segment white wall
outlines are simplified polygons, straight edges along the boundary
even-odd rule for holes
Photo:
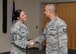
[[[72,1],[76,1],[76,0],[15,0],[16,8],[17,9],[22,9],[26,11],[27,16],[27,20],[25,24],[26,24],[28,28],[30,33],[29,38],[32,39],[37,38],[35,37],[39,36],[40,26],[40,24],[41,20],[40,22],[41,18],[40,14],[41,16],[40,12],[41,14],[40,9],[40,4],[44,2],[44,3],[49,2],[49,3],[54,2],[63,2]],[[7,0],[8,2],[8,7],[7,11],[8,9],[7,16],[7,33],[2,33],[2,9],[3,11],[2,6],[2,0],[0,0],[0,8],[1,6],[0,11],[0,53],[3,52],[4,52],[10,51],[10,33],[11,21],[12,7],[12,0]],[[38,26],[38,29],[36,29],[36,26]]]
[[[10,20],[10,12],[11,8],[10,10],[11,6],[12,5],[7,5],[9,6],[8,10],[7,19],[7,25],[8,23],[7,28],[7,33],[3,33],[2,31],[2,27],[3,21],[2,23],[3,19],[2,17],[3,15],[2,10],[3,12],[2,4],[2,0],[0,0],[0,53],[3,52],[9,51],[10,49],[10,40],[9,35],[10,37],[9,33],[10,23],[9,24]],[[8,3],[11,4],[11,1],[13,0],[9,0]]]

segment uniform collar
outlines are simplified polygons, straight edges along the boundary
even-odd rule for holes
[[[18,19],[17,23],[22,27],[25,27],[25,24],[21,23]]]

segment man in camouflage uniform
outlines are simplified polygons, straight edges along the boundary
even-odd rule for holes
[[[68,40],[67,37],[67,33],[66,29],[67,31],[67,26],[65,22],[56,15],[56,9],[54,4],[49,4],[45,6],[45,12],[44,12],[49,19],[50,19],[50,22],[47,23],[45,29],[44,28],[44,33],[35,39],[34,41],[37,42],[41,43],[43,40],[46,40],[46,54],[68,54],[67,41]]]

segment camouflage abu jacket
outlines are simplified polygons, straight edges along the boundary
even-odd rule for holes
[[[11,27],[10,34],[11,32],[11,54],[26,54],[26,48],[28,44],[28,40],[27,42],[28,38],[28,34],[29,34],[27,27],[23,24],[18,21]]]
[[[46,54],[68,54],[67,41],[68,40],[67,37],[67,26],[65,22],[61,19],[58,17],[53,21],[48,22],[44,30],[44,33],[35,39],[34,41],[37,42],[41,43],[43,40],[46,40]]]

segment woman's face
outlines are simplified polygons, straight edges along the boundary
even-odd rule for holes
[[[26,15],[24,11],[21,11],[19,18],[19,20],[23,21],[22,22],[26,21]]]

